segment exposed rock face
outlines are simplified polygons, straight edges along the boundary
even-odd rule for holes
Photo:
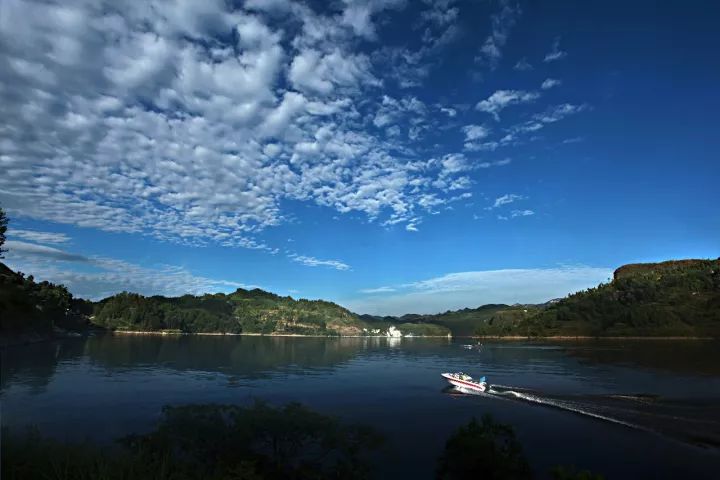
[[[615,280],[642,273],[649,273],[655,271],[659,272],[676,270],[689,267],[700,267],[706,265],[712,268],[712,264],[718,261],[693,259],[687,259],[685,260],[674,260],[655,263],[641,263],[624,265],[615,270],[614,275]]]

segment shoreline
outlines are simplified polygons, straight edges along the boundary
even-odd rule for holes
[[[460,338],[468,338],[494,340],[510,340],[514,341],[521,340],[663,340],[667,341],[688,340],[719,340],[713,337],[685,336],[584,336],[580,335],[576,336],[566,335],[529,337],[530,336],[512,336],[477,336],[457,337]]]
[[[220,336],[293,337],[324,338],[396,338],[400,339],[411,338],[466,338],[492,340],[527,341],[538,340],[662,340],[667,341],[690,340],[719,340],[713,337],[687,336],[581,336],[563,335],[534,337],[514,335],[502,336],[478,336],[474,335],[464,336],[440,335],[418,335],[398,337],[389,337],[385,335],[321,335],[278,333],[265,334],[261,333],[233,333],[211,332],[195,332],[191,333],[185,332],[151,331],[136,331],[119,330],[107,332],[111,334],[130,335],[157,335]]]
[[[266,337],[296,337],[319,338],[395,338],[399,339],[404,338],[452,338],[452,335],[418,335],[398,337],[389,337],[385,335],[320,335],[281,333],[272,333],[268,334],[258,333],[233,333],[211,332],[193,332],[155,331],[139,331],[117,330],[106,332],[112,335],[118,334],[121,335],[136,335],[140,336],[144,335],[177,336],[243,336]]]

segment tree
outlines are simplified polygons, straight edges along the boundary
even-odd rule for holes
[[[528,462],[523,453],[521,444],[517,441],[512,427],[495,422],[490,415],[485,415],[479,423],[474,417],[467,426],[463,426],[447,441],[445,449],[438,462],[436,477],[440,480],[459,480],[480,478],[493,480],[514,479],[532,479],[532,473]]]
[[[2,254],[8,250],[2,248],[6,240],[5,234],[7,230],[8,219],[3,209],[0,206],[0,259],[4,258]]]

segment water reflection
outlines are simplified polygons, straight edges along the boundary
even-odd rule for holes
[[[18,382],[28,387],[34,392],[42,392],[48,384],[55,373],[58,362],[79,359],[83,354],[85,339],[72,339],[64,342],[45,342],[15,347],[0,349],[0,391],[5,390],[12,382]]]
[[[594,364],[611,364],[670,372],[679,374],[720,376],[720,342],[711,340],[706,341],[702,340],[618,340],[616,341],[589,341],[576,343],[567,346],[567,354],[583,362]]]
[[[2,350],[2,376],[0,380],[0,392],[15,383],[32,387],[35,393],[41,393],[51,380],[60,362],[87,362],[92,366],[103,368],[111,374],[145,368],[165,368],[180,371],[195,371],[227,374],[233,382],[240,378],[262,378],[279,371],[291,371],[297,374],[309,374],[335,368],[351,360],[359,354],[380,355],[397,354],[386,347],[400,347],[408,353],[429,353],[432,348],[449,343],[447,339],[408,339],[373,337],[343,338],[246,336],[149,336],[100,335],[92,337],[40,343]]]

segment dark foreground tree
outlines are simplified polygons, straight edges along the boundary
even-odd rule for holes
[[[599,474],[596,474],[586,470],[578,470],[572,466],[556,466],[551,472],[553,480],[604,480],[603,476]]]
[[[5,243],[6,239],[5,235],[7,231],[8,219],[3,209],[0,206],[0,259],[4,258],[2,254],[8,250],[2,248]]]
[[[23,438],[3,432],[2,453],[2,479],[90,479],[101,478],[111,480],[140,479],[219,479],[269,480],[280,479],[363,479],[369,476],[369,466],[364,454],[380,445],[381,439],[374,431],[361,426],[345,425],[335,419],[312,411],[295,402],[277,409],[261,402],[249,407],[230,405],[194,405],[165,408],[158,428],[149,434],[129,436],[119,441],[125,448],[121,451],[89,445],[66,444],[41,438],[35,433]]]
[[[488,415],[484,415],[480,423],[474,417],[468,425],[462,427],[447,441],[445,449],[438,462],[437,478],[444,480],[477,479],[478,478],[494,480],[514,479],[518,480],[529,479],[533,476],[530,467],[522,451],[521,445],[517,440],[511,426],[497,423]]]

